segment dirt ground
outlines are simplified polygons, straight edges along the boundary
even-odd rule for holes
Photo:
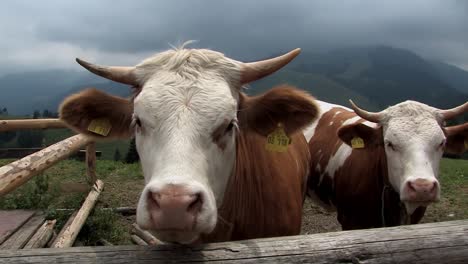
[[[301,234],[305,235],[307,234],[322,233],[327,232],[340,231],[341,228],[336,218],[336,212],[330,212],[313,203],[310,198],[307,197],[304,204],[303,211]]]

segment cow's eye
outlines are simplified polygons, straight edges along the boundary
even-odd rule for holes
[[[439,145],[438,147],[440,148],[444,148],[446,143],[446,140],[445,139],[443,140],[442,141]]]
[[[231,132],[235,126],[235,120],[232,120],[228,125],[225,130],[225,132],[226,134]]]
[[[388,141],[387,140],[386,146],[387,144],[387,147],[393,150],[394,151],[395,151],[395,147],[392,142]]]
[[[141,122],[139,118],[136,118],[135,123],[138,127],[141,127]]]

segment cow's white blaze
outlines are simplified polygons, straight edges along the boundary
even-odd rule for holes
[[[237,64],[219,53],[205,50],[182,50],[161,53],[137,66],[137,74],[144,84],[134,103],[134,116],[138,121],[136,127],[136,144],[140,157],[146,184],[139,201],[137,213],[137,223],[144,228],[153,229],[150,209],[148,210],[148,194],[158,192],[169,185],[183,185],[192,192],[199,194],[203,203],[194,225],[192,232],[172,232],[161,231],[156,233],[161,239],[189,243],[198,237],[199,233],[210,233],[216,225],[217,209],[222,201],[226,185],[234,166],[235,158],[235,130],[225,131],[218,140],[222,142],[223,148],[212,139],[214,131],[228,122],[236,122],[239,83],[239,68]]]

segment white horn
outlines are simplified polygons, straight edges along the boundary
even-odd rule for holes
[[[85,61],[78,58],[76,58],[77,63],[78,63],[85,68],[91,72],[102,77],[121,83],[127,84],[129,85],[138,86],[138,84],[134,73],[135,67],[108,66],[96,65]]]
[[[444,120],[449,120],[454,118],[458,116],[467,112],[468,112],[468,102],[465,102],[465,103],[461,105],[451,109],[443,110],[439,110],[439,112],[442,116]]]
[[[357,115],[364,119],[372,122],[377,123],[380,121],[381,117],[381,112],[377,112],[377,113],[364,110],[360,108],[351,100],[349,100],[350,103],[353,109]]]
[[[241,64],[241,83],[244,84],[258,80],[271,74],[282,68],[295,58],[301,52],[301,48],[297,48],[283,55],[273,58],[256,62],[244,63]]]

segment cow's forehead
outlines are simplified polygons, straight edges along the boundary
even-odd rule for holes
[[[204,120],[215,122],[218,116],[235,114],[239,93],[239,65],[235,62],[220,53],[208,50],[196,50],[183,49],[167,51],[159,54],[144,61],[137,66],[137,74],[143,84],[142,90],[135,99],[135,113],[147,115],[150,119],[162,120],[170,120],[172,116],[186,117],[188,122],[190,117],[196,117],[195,121],[200,122]]]
[[[405,141],[410,139],[419,138],[425,140],[431,140],[443,137],[443,132],[441,128],[436,109],[421,103],[412,101],[407,101],[390,107],[383,111],[384,117],[382,122],[384,133],[384,137],[398,138]]]

